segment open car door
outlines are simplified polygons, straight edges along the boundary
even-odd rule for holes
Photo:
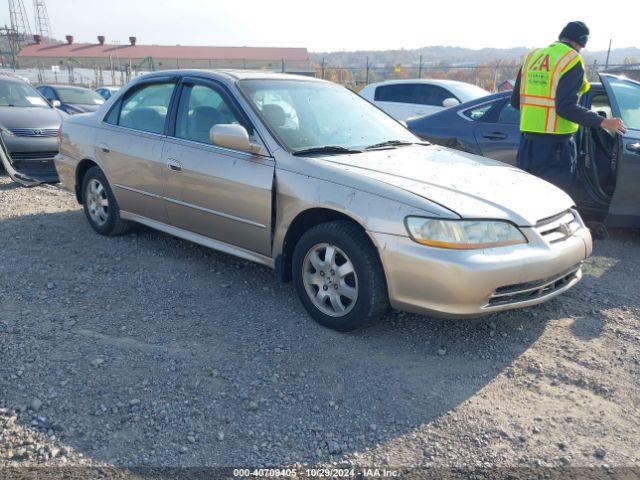
[[[616,173],[616,183],[610,206],[606,224],[612,227],[640,227],[640,86],[640,82],[623,77],[607,74],[601,74],[600,77],[610,101],[613,115],[622,119],[628,130],[624,136],[618,136],[618,153]]]

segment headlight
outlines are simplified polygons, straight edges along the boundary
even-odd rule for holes
[[[451,249],[481,249],[527,243],[527,240],[517,227],[505,221],[475,220],[444,220],[414,217],[407,217],[406,226],[409,234],[413,240],[424,245],[435,247]]]

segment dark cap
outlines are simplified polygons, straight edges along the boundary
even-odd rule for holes
[[[564,28],[560,34],[559,37],[560,40],[565,39],[571,40],[579,44],[580,46],[585,47],[589,38],[589,30],[585,23],[580,21],[574,21],[568,23]]]

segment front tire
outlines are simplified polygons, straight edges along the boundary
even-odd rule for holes
[[[122,219],[119,213],[119,207],[107,180],[101,169],[97,167],[92,167],[86,173],[83,178],[82,185],[82,196],[84,211],[88,221],[92,228],[101,235],[110,236],[122,235],[128,231],[130,227],[130,222]]]
[[[377,251],[367,236],[358,226],[346,221],[334,221],[315,226],[304,233],[295,247],[292,261],[294,286],[304,307],[315,320],[325,327],[344,332],[351,331],[371,325],[381,319],[389,308],[386,281]]]

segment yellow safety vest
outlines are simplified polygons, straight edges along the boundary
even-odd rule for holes
[[[579,53],[569,46],[561,42],[556,42],[547,47],[530,52],[523,65],[520,82],[520,130],[524,132],[554,134],[572,134],[578,130],[579,125],[557,115],[555,106],[558,84],[563,75],[578,63],[582,65],[585,75],[579,94],[584,94],[589,90],[590,86],[586,76],[586,69],[582,58]]]

